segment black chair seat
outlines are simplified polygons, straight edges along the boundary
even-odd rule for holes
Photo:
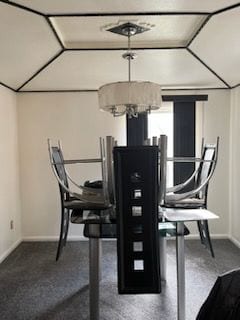
[[[103,210],[107,209],[111,207],[111,205],[101,204],[102,203],[96,204],[92,203],[84,202],[80,200],[73,200],[71,201],[64,201],[64,207],[68,209],[93,210]]]
[[[99,229],[98,227],[96,231],[96,228],[91,228],[90,224],[85,224],[83,233],[85,237],[90,238],[97,238],[116,239],[117,235],[116,224],[99,224]]]
[[[112,207],[109,207],[105,209],[90,209],[92,210],[79,209],[77,208],[72,210],[71,215],[71,223],[78,224],[109,224],[116,221],[115,214]]]
[[[167,208],[177,208],[192,209],[196,209],[201,208],[205,205],[205,201],[203,199],[193,198],[188,198],[184,199],[177,201],[174,200],[172,201],[169,200],[164,206]]]

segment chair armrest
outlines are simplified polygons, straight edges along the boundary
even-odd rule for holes
[[[167,188],[166,192],[167,194],[170,193],[178,192],[179,191],[186,187],[195,177],[197,175],[199,168],[198,169],[193,172],[193,173],[187,180],[182,183],[169,188]]]
[[[213,164],[213,166],[210,173],[206,179],[196,188],[190,191],[184,193],[176,194],[172,193],[170,194],[166,194],[165,197],[165,201],[166,203],[171,202],[173,202],[185,199],[185,198],[189,198],[193,197],[201,191],[207,184],[212,176],[212,175],[214,171],[215,167]]]

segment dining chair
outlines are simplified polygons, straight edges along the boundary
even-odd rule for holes
[[[217,164],[219,141],[219,136],[215,144],[205,144],[203,143],[201,156],[200,163],[198,167],[191,176],[191,177],[184,182],[171,188],[166,189],[166,192],[164,196],[164,202],[163,206],[169,208],[200,209],[207,209],[207,201],[209,182],[213,174]],[[201,241],[201,243],[206,246],[210,251],[213,258],[214,256],[214,252],[210,235],[209,228],[207,220],[197,221],[197,223]],[[192,184],[193,182],[193,188],[189,191],[183,191],[188,186]]]
[[[84,222],[84,214],[92,210],[99,214],[103,210],[109,209],[111,205],[109,201],[107,189],[105,156],[104,143],[103,138],[100,142],[101,158],[99,159],[82,160],[76,161],[72,160],[68,161],[64,160],[63,154],[60,142],[56,146],[52,146],[50,140],[48,140],[48,147],[51,165],[53,171],[58,183],[60,193],[61,209],[61,218],[60,231],[56,259],[58,260],[62,252],[63,248],[66,244],[68,233],[70,217],[71,213],[74,212],[73,219],[78,217],[78,221]],[[93,182],[86,181],[83,187],[76,183],[69,175],[65,167],[65,163],[82,163],[97,162],[101,162],[102,170],[102,180]],[[71,183],[81,191],[79,192],[73,191],[69,185]]]

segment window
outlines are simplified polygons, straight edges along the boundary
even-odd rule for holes
[[[158,137],[163,134],[168,136],[168,145],[167,156],[169,157],[173,157],[173,118],[173,103],[171,102],[163,102],[163,103],[162,107],[158,110],[157,111],[153,111],[148,117],[148,137],[150,138],[154,136]],[[173,184],[173,162],[168,162],[167,169],[167,187],[172,186]]]

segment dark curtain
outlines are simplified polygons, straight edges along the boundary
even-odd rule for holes
[[[148,120],[147,113],[140,113],[137,118],[128,118],[128,115],[126,119],[127,123],[127,146],[134,146],[143,145],[148,136]]]
[[[174,107],[174,156],[179,157],[195,157],[195,101],[208,101],[208,95],[163,95],[163,101],[173,101]],[[148,116],[146,112],[145,114],[139,114],[137,118],[127,119],[127,146],[143,145],[143,141],[147,139],[148,131]],[[174,184],[180,183],[187,179],[195,169],[195,165],[192,163],[174,163]]]
[[[190,101],[186,102],[174,102],[174,157],[195,157],[195,101]],[[195,169],[195,164],[188,162],[186,163],[174,163],[174,185],[178,184],[186,180],[192,174]],[[193,187],[189,186],[189,190]]]

